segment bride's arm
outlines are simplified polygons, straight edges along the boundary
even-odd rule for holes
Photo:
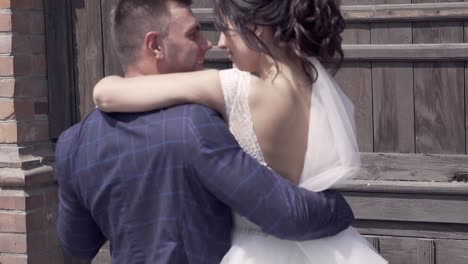
[[[107,77],[98,82],[94,88],[93,95],[94,101],[98,108],[106,112],[142,112],[171,106],[186,103],[196,103],[204,105],[213,109],[225,116],[225,106],[219,74],[218,70],[205,70],[195,72],[140,76],[139,77],[125,78],[114,76]]]

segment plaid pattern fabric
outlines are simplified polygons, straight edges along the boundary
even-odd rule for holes
[[[106,240],[110,240],[112,263],[219,263],[229,248],[232,224],[231,207],[235,210],[263,228],[265,232],[285,239],[302,240],[333,235],[348,227],[354,218],[348,205],[338,193],[331,191],[312,193],[291,184],[243,152],[220,117],[210,109],[197,105],[184,105],[163,110],[139,114],[106,114],[96,110],[83,121],[64,132],[56,146],[56,159],[60,198],[58,224],[58,234],[64,248],[74,255],[88,259],[94,257]]]

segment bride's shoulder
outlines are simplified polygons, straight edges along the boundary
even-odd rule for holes
[[[291,84],[281,76],[277,76],[277,78],[264,80],[256,76],[252,76],[251,78],[249,94],[249,103],[252,109],[253,108],[272,109],[272,105],[276,109],[281,109],[285,111],[290,108],[294,106],[296,97],[294,91],[295,90],[291,88]]]

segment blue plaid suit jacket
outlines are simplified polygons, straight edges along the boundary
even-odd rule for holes
[[[284,239],[303,240],[333,235],[348,227],[353,219],[353,214],[345,200],[335,191],[313,193],[297,187],[267,168],[262,166],[241,149],[218,114],[207,108],[197,105],[184,105],[163,110],[139,114],[106,114],[96,109],[85,120],[62,133],[56,147],[56,159],[60,201],[59,205],[58,230],[59,238],[64,248],[75,256],[88,259],[93,258],[107,239],[111,243],[112,263],[178,263],[218,263],[229,248],[232,223],[231,208],[262,227],[265,232]]]

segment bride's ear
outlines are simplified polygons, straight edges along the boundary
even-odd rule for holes
[[[158,32],[152,31],[154,32],[149,32],[145,35],[145,39],[144,43],[145,47],[145,50],[157,59],[162,59],[164,58],[164,54],[162,48],[161,42],[160,35]]]

